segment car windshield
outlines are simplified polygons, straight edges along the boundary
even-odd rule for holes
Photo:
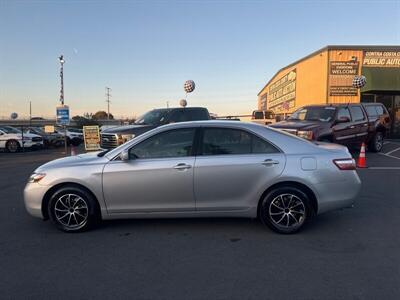
[[[21,131],[13,127],[9,126],[3,126],[5,127],[0,127],[0,131],[1,130],[6,133],[9,134],[17,134],[21,133]]]
[[[336,109],[337,108],[329,106],[327,107],[307,107],[301,108],[293,113],[289,118],[289,120],[297,120],[316,121],[327,122],[331,121],[334,117]]]
[[[155,125],[155,126],[159,125],[164,121],[165,121],[167,114],[171,111],[168,109],[157,109],[149,111],[142,116],[137,119],[134,124],[143,125]]]
[[[31,128],[32,132],[36,133],[37,134],[46,134],[45,131],[44,131],[40,128]]]
[[[81,133],[84,131],[82,129],[74,128],[68,128],[69,133],[70,132],[77,133]]]

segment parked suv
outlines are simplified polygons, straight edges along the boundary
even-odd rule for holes
[[[375,152],[381,151],[383,146],[383,140],[390,128],[390,117],[385,107],[379,103],[371,103],[359,104],[344,104],[316,105],[306,106],[299,109],[292,114],[287,120],[271,125],[271,127],[283,130],[301,137],[312,140],[342,144],[350,147],[354,146],[358,146],[363,142],[367,143],[369,150]]]
[[[211,119],[208,111],[206,108],[198,107],[190,107],[188,108],[175,108],[155,109],[146,113],[141,117],[137,119],[133,125],[121,126],[103,130],[101,134],[101,148],[107,149],[114,148],[133,138],[142,134],[150,130],[163,125],[171,123],[175,123],[188,121],[207,120]]]

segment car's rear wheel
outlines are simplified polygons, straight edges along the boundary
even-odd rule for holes
[[[18,141],[16,140],[8,140],[6,144],[6,148],[8,152],[13,153],[18,152],[20,148],[20,145]]]
[[[297,188],[288,186],[279,187],[269,192],[264,198],[261,203],[259,215],[262,222],[276,232],[286,234],[294,233],[300,230],[311,215],[310,201],[307,195],[301,190]]]
[[[99,212],[97,203],[91,194],[81,188],[73,186],[67,186],[59,189],[51,196],[48,206],[49,217],[58,229],[68,232],[78,232],[87,230],[95,226],[99,220]]]
[[[381,151],[383,147],[384,137],[382,132],[378,131],[377,131],[371,140],[368,146],[368,149],[373,152],[379,152]]]

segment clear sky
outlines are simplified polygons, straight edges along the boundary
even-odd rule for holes
[[[138,115],[152,108],[166,106],[166,100],[173,106],[177,106],[180,99],[184,97],[183,84],[186,79],[193,79],[197,85],[196,90],[187,97],[190,106],[204,106],[221,115],[249,112],[257,107],[257,93],[278,69],[326,45],[351,44],[400,45],[400,1],[144,1],[16,1],[0,0],[0,116],[7,116],[14,111],[26,116],[29,111],[29,100],[32,100],[33,116],[54,116],[59,97],[59,70],[58,55],[64,54],[66,61],[64,70],[65,84],[65,103],[71,106],[72,115],[106,109],[105,86],[112,87],[111,112],[118,116],[129,116]]]

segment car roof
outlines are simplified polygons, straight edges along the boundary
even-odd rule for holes
[[[243,128],[247,128],[249,129],[262,127],[266,128],[266,126],[255,123],[247,122],[240,122],[232,120],[202,120],[198,121],[192,121],[173,123],[161,126],[164,128],[173,128],[194,127],[205,127],[203,126],[212,127],[228,127]]]

